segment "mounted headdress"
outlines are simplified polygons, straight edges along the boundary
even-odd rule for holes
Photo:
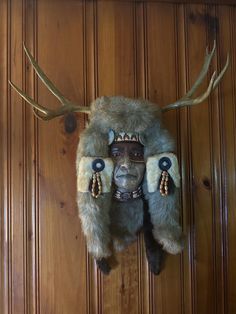
[[[33,107],[34,115],[43,120],[49,120],[70,112],[79,112],[89,114],[89,124],[81,135],[78,147],[76,163],[79,213],[89,252],[98,260],[111,255],[111,247],[110,212],[112,204],[112,186],[113,162],[109,155],[109,146],[114,142],[138,142],[144,146],[144,156],[146,164],[146,173],[142,188],[145,198],[148,202],[154,237],[163,247],[167,251],[174,254],[180,252],[182,248],[181,235],[181,229],[178,222],[178,190],[180,183],[177,158],[174,154],[174,143],[168,132],[163,126],[161,120],[163,113],[169,110],[198,104],[204,101],[217,86],[222,78],[229,64],[229,56],[223,69],[218,76],[213,73],[206,91],[196,98],[192,97],[206,76],[216,48],[215,43],[211,53],[206,52],[204,64],[196,81],[183,98],[162,108],[146,100],[125,98],[121,96],[103,97],[96,99],[92,104],[90,108],[76,105],[64,97],[52,83],[43,72],[28,50],[24,47],[26,53],[39,78],[58,99],[62,105],[58,110],[50,110],[37,103],[11,82],[11,86]],[[170,180],[174,186],[174,190],[170,194],[169,185]]]

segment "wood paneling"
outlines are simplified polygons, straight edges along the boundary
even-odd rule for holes
[[[1,313],[57,314],[72,313],[100,314],[104,313],[217,314],[236,314],[236,263],[235,237],[236,177],[235,173],[236,147],[235,137],[236,125],[235,97],[236,47],[236,8],[218,0],[218,5],[195,3],[178,4],[174,1],[150,1],[2,0],[0,6],[0,119],[1,227],[0,239],[1,243]],[[164,271],[157,278],[148,272],[142,236],[119,257],[120,264],[108,277],[101,275],[93,261],[86,251],[85,243],[77,213],[76,200],[75,157],[80,134],[86,124],[86,116],[77,115],[77,129],[72,133],[67,133],[64,128],[64,117],[47,123],[36,120],[30,109],[8,85],[9,78],[42,104],[54,108],[59,105],[57,101],[37,78],[23,52],[22,41],[26,44],[48,76],[69,99],[86,106],[99,95],[121,95],[147,98],[161,106],[181,97],[194,81],[202,65],[206,46],[212,47],[213,39],[217,39],[217,52],[211,68],[219,70],[223,67],[228,50],[230,54],[230,67],[218,89],[206,102],[193,108],[185,108],[167,113],[164,122],[176,140],[182,176],[181,208],[181,222],[187,237],[185,250],[181,256],[168,256]]]
[[[69,304],[70,312],[75,313],[79,307],[83,314],[86,310],[86,275],[85,268],[86,262],[84,246],[84,239],[81,235],[80,225],[77,218],[76,197],[76,181],[75,172],[71,165],[75,165],[76,146],[78,139],[78,130],[70,135],[64,131],[63,118],[55,120],[48,124],[40,122],[39,139],[38,143],[39,147],[39,229],[40,297],[39,304],[42,313],[67,313]],[[84,103],[84,77],[83,36],[84,32],[83,23],[83,3],[76,1],[64,1],[56,6],[54,1],[42,1],[37,4],[37,28],[38,62],[45,70],[47,74],[55,83],[62,92],[78,103]],[[38,82],[38,99],[40,103],[56,107],[58,104],[56,100],[40,82]],[[83,127],[83,117],[79,117],[78,122]],[[51,45],[50,52],[44,48]]]

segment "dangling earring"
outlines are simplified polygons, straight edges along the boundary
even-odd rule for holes
[[[103,160],[101,159],[95,159],[92,164],[92,168],[94,171],[93,175],[92,176],[92,182],[91,191],[92,195],[94,198],[98,198],[102,193],[102,182],[100,172],[105,168],[105,164]]]
[[[161,176],[161,180],[159,188],[160,194],[163,196],[167,196],[169,192],[169,186],[168,188],[169,178],[169,174],[167,170],[169,170],[170,169],[172,164],[170,158],[166,157],[162,157],[159,161],[159,167],[162,171]]]
[[[163,196],[167,196],[168,194],[168,187],[169,175],[167,171],[163,171],[161,175],[162,176],[159,189],[160,190],[160,194]]]
[[[92,195],[94,198],[98,198],[102,193],[102,184],[101,177],[99,172],[94,172],[92,178],[92,187],[91,189]]]

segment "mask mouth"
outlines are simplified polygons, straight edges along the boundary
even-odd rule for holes
[[[118,175],[117,178],[131,178],[129,179],[137,178],[137,176],[132,174],[121,174],[123,175]]]

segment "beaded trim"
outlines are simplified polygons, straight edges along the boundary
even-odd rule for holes
[[[169,175],[167,171],[163,171],[162,174],[162,176],[159,189],[160,190],[160,194],[163,196],[167,196],[168,194],[168,187]]]
[[[137,190],[130,192],[121,192],[118,190],[116,190],[113,196],[116,199],[122,202],[128,201],[129,200],[138,198],[142,196],[143,194],[142,187],[140,186]]]
[[[92,195],[94,198],[98,198],[102,193],[102,184],[101,177],[99,172],[94,172],[92,178],[92,187],[91,189]]]
[[[115,133],[111,128],[109,131],[109,145],[110,145],[114,142],[136,142],[141,144],[144,145],[141,137],[138,133],[122,132]]]

